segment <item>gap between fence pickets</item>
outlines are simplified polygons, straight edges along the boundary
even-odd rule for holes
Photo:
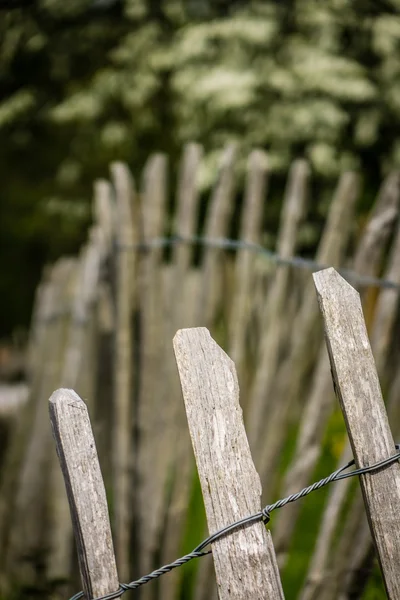
[[[378,376],[367,333],[359,295],[332,267],[313,275],[320,307],[324,321],[325,333],[335,386],[344,416],[357,468],[364,467],[382,460],[394,454],[395,448],[380,387]],[[387,468],[370,474],[365,474],[360,477],[360,482],[371,532],[377,551],[388,598],[394,600],[400,598],[400,499],[400,466],[397,462]]]
[[[239,403],[239,390],[236,372],[233,362],[211,337],[207,328],[192,328],[178,331],[174,339],[174,347],[193,447],[200,479],[209,529],[213,532],[242,518],[261,510],[261,483],[253,463],[244,427],[242,413]],[[212,550],[220,600],[268,599],[273,600],[284,598],[271,537],[261,521],[215,541]]]
[[[73,523],[83,590],[87,599],[101,597],[109,593],[116,592],[119,588],[119,583],[112,539],[106,496],[88,411],[84,401],[71,389],[59,389],[52,394],[49,402],[50,418],[57,451],[64,478]]]
[[[215,531],[234,521],[260,510],[261,485],[253,464],[244,428],[235,365],[211,337],[206,328],[179,330],[173,341],[193,446],[199,472],[210,530]],[[362,312],[359,294],[332,268],[317,273],[314,278],[325,327],[326,338],[335,382],[358,467],[363,467],[387,458],[394,452],[394,444],[389,427]],[[50,416],[58,453],[65,480],[75,531],[79,562],[84,590],[87,598],[102,596],[118,589],[118,578],[113,548],[105,491],[86,405],[73,390],[62,389],[54,393],[50,400]],[[284,598],[271,537],[260,522],[216,541],[212,546],[220,598]],[[389,469],[361,476],[361,485],[372,533],[378,552],[388,596],[392,599],[400,597],[400,579],[396,571],[400,560],[400,534],[398,530],[400,503],[400,469],[397,463]]]

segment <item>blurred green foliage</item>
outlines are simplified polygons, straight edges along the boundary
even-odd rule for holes
[[[89,217],[89,202],[93,178],[106,175],[110,160],[126,159],[137,175],[150,151],[167,151],[174,167],[183,142],[195,140],[204,144],[206,153],[201,182],[206,189],[214,176],[218,153],[226,140],[238,140],[244,160],[247,151],[257,145],[269,151],[272,169],[283,174],[293,157],[304,156],[310,160],[316,179],[331,182],[345,168],[361,168],[366,174],[367,188],[375,189],[382,174],[400,162],[400,0],[373,1],[369,0],[246,0],[1,0],[0,5],[0,165],[1,182],[0,237],[2,241],[0,291],[2,299],[0,334],[8,333],[15,324],[28,319],[34,286],[44,261],[76,249],[82,239]]]

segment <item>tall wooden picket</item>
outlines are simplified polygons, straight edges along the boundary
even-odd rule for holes
[[[115,240],[117,248],[115,259],[115,282],[116,292],[115,325],[114,382],[114,400],[112,446],[113,489],[115,510],[114,516],[116,551],[120,566],[121,577],[127,577],[129,572],[131,509],[130,487],[132,483],[133,467],[131,458],[133,422],[132,398],[133,380],[132,366],[133,362],[133,340],[132,329],[133,293],[136,259],[132,247],[138,240],[133,218],[133,205],[136,200],[132,179],[126,166],[120,163],[111,165],[115,195]]]
[[[260,510],[261,485],[252,460],[244,428],[239,400],[239,389],[234,364],[212,339],[206,328],[179,330],[174,339],[174,346],[193,446],[201,483],[210,533],[237,520]],[[272,599],[283,599],[283,593],[271,537],[260,522],[213,542],[213,555],[220,600],[265,598]]]
[[[290,335],[286,347],[287,357],[278,364],[275,378],[271,382],[269,390],[271,397],[280,396],[281,402],[272,404],[267,426],[269,432],[268,439],[263,445],[261,452],[260,467],[264,481],[276,480],[277,460],[285,442],[289,424],[297,419],[305,403],[305,398],[300,395],[306,386],[306,377],[313,363],[317,359],[320,331],[317,308],[310,280],[306,279],[303,285],[302,296],[298,312],[292,321],[292,327],[296,327],[296,336]],[[316,261],[320,264],[328,264],[339,265],[343,260],[350,233],[350,224],[358,192],[357,179],[352,173],[345,173],[339,181],[316,253]],[[307,340],[307,352],[304,352],[304,340]],[[340,229],[341,235],[337,236]]]
[[[229,341],[230,353],[238,371],[239,382],[244,377],[246,346],[246,335],[249,321],[250,305],[249,291],[254,277],[254,255],[245,249],[238,252],[235,263],[235,285],[233,301],[229,313]],[[246,188],[239,235],[241,240],[257,244],[260,243],[262,230],[262,219],[266,193],[268,174],[268,156],[259,150],[255,150],[250,154],[247,167],[247,173]]]
[[[165,320],[164,335],[167,343],[165,347],[166,383],[170,391],[171,418],[169,422],[170,426],[170,438],[174,444],[174,453],[169,484],[171,488],[169,506],[165,516],[165,526],[161,552],[161,562],[165,563],[179,553],[189,505],[190,487],[193,477],[193,461],[190,448],[190,440],[184,408],[180,400],[180,386],[174,358],[168,343],[180,327],[188,327],[194,325],[199,279],[199,272],[192,268],[194,260],[194,248],[189,243],[175,244],[172,250],[170,280],[165,296],[164,310]],[[179,237],[188,238],[196,235],[200,200],[198,180],[202,149],[198,144],[189,144],[184,148],[177,185],[176,216],[173,226],[173,234]],[[173,571],[163,584],[163,599],[174,600],[179,592],[179,585],[182,574],[178,571]]]
[[[138,542],[140,549],[139,558],[140,572],[152,570],[159,542],[163,520],[163,501],[172,453],[169,424],[171,409],[164,381],[166,374],[165,364],[163,360],[165,346],[162,334],[164,322],[163,315],[163,249],[159,246],[144,249],[139,258],[138,273],[140,285],[138,295],[140,321],[139,328],[139,348],[141,367],[137,406],[137,431],[138,441],[136,462],[138,483],[137,495],[138,499]],[[166,221],[167,183],[167,157],[162,154],[156,154],[148,159],[144,169],[141,194],[141,240],[144,244],[151,239],[163,237]],[[143,595],[146,599],[151,590],[144,588]],[[152,477],[147,476],[152,471]]]
[[[399,199],[399,175],[392,172],[383,183],[377,198],[369,220],[361,237],[354,259],[354,267],[358,273],[373,276],[379,273],[385,249],[398,215]],[[334,489],[330,491],[327,508],[321,522],[321,529],[308,573],[304,590],[302,594],[302,600],[313,598],[317,588],[321,585],[324,587],[323,593],[328,595],[331,586],[323,584],[327,571],[332,571],[332,542],[347,495],[349,481],[342,484],[338,489]],[[372,339],[373,348],[380,375],[383,375],[383,366],[387,361],[380,355],[379,350],[375,345],[377,339],[374,335]],[[348,443],[339,460],[340,464],[349,460],[353,454]],[[366,303],[369,296],[369,288],[361,288],[362,300]],[[331,385],[331,377],[326,368],[325,375],[325,385]],[[334,582],[337,577],[330,577],[330,582]],[[339,562],[344,554],[340,551]]]
[[[53,393],[50,399],[50,417],[58,456],[63,474],[70,507],[78,555],[79,565],[85,597],[89,599],[99,597],[119,590],[119,583],[111,533],[106,496],[96,449],[87,408],[81,398],[73,390],[61,389]]]
[[[268,412],[268,407],[272,397],[268,394],[279,363],[279,356],[282,351],[282,339],[285,328],[285,321],[280,317],[285,312],[289,286],[289,269],[278,269],[274,275],[265,304],[264,325],[268,332],[262,339],[260,345],[260,355],[252,391],[249,420],[249,429],[250,441],[256,452],[259,452],[260,437],[263,437],[263,419]],[[299,227],[305,216],[309,173],[309,167],[306,161],[300,159],[292,165],[288,180],[281,216],[281,221],[277,244],[277,253],[284,258],[292,256],[295,252]]]
[[[314,274],[314,279],[325,327],[325,333],[334,382],[344,416],[357,468],[371,465],[391,456],[396,452],[382,396],[378,377],[363,316],[359,295],[333,268]],[[393,600],[400,596],[400,578],[398,568],[400,561],[400,531],[398,526],[400,510],[400,465],[395,463],[386,469],[359,477],[371,533],[374,540],[388,597]]]
[[[92,226],[78,258],[63,259],[47,269],[37,295],[28,351],[28,402],[16,410],[15,426],[5,451],[0,479],[0,556],[0,593],[28,586],[41,595],[48,585],[62,599],[75,589],[76,575],[72,558],[72,534],[67,497],[44,417],[44,400],[56,387],[73,387],[87,403],[104,472],[110,506],[117,561],[122,580],[138,576],[175,559],[186,545],[190,520],[190,499],[198,502],[194,485],[195,467],[170,339],[180,330],[175,343],[181,380],[200,389],[198,372],[188,375],[186,357],[202,370],[208,414],[196,409],[188,420],[194,436],[193,414],[212,432],[213,400],[222,398],[238,407],[235,384],[226,398],[208,361],[236,380],[232,364],[203,329],[181,330],[207,325],[214,337],[234,358],[242,392],[242,405],[255,465],[261,477],[266,503],[309,484],[322,453],[322,442],[335,407],[329,360],[310,270],[325,265],[349,269],[345,275],[360,293],[378,373],[383,384],[393,431],[400,431],[400,378],[395,358],[398,351],[398,288],[381,289],[361,276],[380,277],[400,285],[399,173],[389,173],[366,219],[354,217],[355,204],[361,193],[359,173],[343,173],[328,208],[312,266],[292,261],[306,229],[307,197],[311,197],[310,168],[304,160],[295,161],[288,178],[277,235],[265,217],[274,211],[267,203],[276,201],[275,174],[268,171],[268,156],[256,149],[249,158],[244,194],[237,187],[242,156],[233,145],[224,149],[218,177],[209,196],[199,190],[202,148],[190,143],[184,150],[175,192],[168,183],[166,156],[157,154],[148,159],[140,191],[136,191],[127,165],[113,164],[110,179],[96,181]],[[373,558],[371,540],[360,494],[352,500],[348,480],[332,485],[303,589],[299,581],[297,596],[303,599],[335,600],[365,586],[360,575]],[[193,600],[215,600],[217,592],[211,559],[195,562],[189,572],[179,569],[140,590],[143,600],[173,600],[193,587]],[[280,568],[286,566],[303,524],[297,502],[274,514],[274,543]],[[239,432],[246,466],[249,457],[241,420],[235,410],[226,425]],[[225,251],[223,240],[233,231],[251,246]],[[237,537],[213,545],[220,571],[226,548]],[[214,505],[214,517],[208,504],[207,517],[211,530],[224,521]],[[279,588],[274,557],[268,579],[277,594]],[[293,448],[293,436],[296,440],[291,461],[280,464],[288,442]],[[352,458],[352,447],[345,444],[340,462]],[[249,489],[260,490],[252,465]],[[196,402],[194,388],[185,392],[185,399]],[[227,506],[225,514],[235,521],[236,512]],[[196,525],[201,540],[205,516]],[[207,464],[198,468],[203,481]],[[250,245],[265,244],[265,253]],[[259,506],[254,493],[249,505]],[[384,578],[392,585],[390,571]],[[225,587],[219,575],[220,593]]]

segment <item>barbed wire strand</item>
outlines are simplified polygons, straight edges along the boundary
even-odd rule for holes
[[[272,251],[257,243],[227,238],[210,238],[199,236],[187,236],[176,235],[168,237],[160,237],[154,238],[132,245],[115,243],[117,250],[145,251],[154,248],[164,248],[182,244],[198,245],[210,248],[232,250],[247,250],[262,255],[272,262],[280,266],[292,266],[308,270],[314,272],[330,267],[331,265],[322,264],[311,259],[298,256],[284,257]],[[337,271],[346,279],[362,286],[367,286],[391,289],[400,290],[400,284],[393,281],[376,277],[360,274],[353,270],[348,268],[337,268]]]
[[[195,558],[201,557],[211,553],[211,550],[204,551],[206,547],[222,537],[236,530],[262,520],[265,524],[269,522],[271,512],[284,506],[289,503],[294,502],[306,496],[316,490],[318,490],[332,482],[372,472],[390,465],[400,459],[400,444],[396,444],[395,447],[398,452],[394,455],[380,461],[372,465],[356,469],[346,472],[350,467],[355,465],[354,459],[332,473],[328,476],[297,492],[266,506],[260,511],[252,515],[243,518],[220,529],[208,537],[196,547],[193,551],[174,561],[138,579],[127,584],[120,584],[119,590],[93,600],[112,600],[119,597],[127,591],[134,590],[151,581],[158,578],[174,569],[184,565]],[[79,600],[84,597],[84,592],[79,592],[70,598],[70,600]]]

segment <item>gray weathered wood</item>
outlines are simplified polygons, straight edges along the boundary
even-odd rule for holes
[[[394,325],[396,317],[399,298],[399,289],[382,289],[377,302],[376,313],[371,334],[371,346],[372,346],[379,373],[383,372],[386,363],[388,359],[388,354],[394,331]],[[384,278],[400,285],[400,224],[398,224],[391,250],[388,265],[384,274]]]
[[[370,216],[358,244],[353,261],[353,269],[362,275],[379,276],[386,247],[394,224],[398,214],[399,202],[399,173],[391,173],[383,183]],[[302,600],[320,596],[319,586],[326,576],[336,578],[341,575],[331,573],[336,563],[332,554],[338,554],[341,543],[333,544],[334,533],[339,525],[341,529],[341,536],[346,536],[348,530],[339,524],[350,486],[350,480],[342,482],[340,495],[333,492],[329,494],[325,513],[322,518],[319,536],[316,545],[314,555],[310,562],[310,569],[306,579],[306,585]],[[383,363],[381,358],[383,349],[382,342],[387,339],[386,324],[380,319],[379,314],[385,314],[385,321],[390,319],[390,312],[393,308],[392,302],[393,298],[392,290],[383,290],[376,307],[376,315],[371,334],[371,344],[379,374],[382,374]],[[370,287],[363,287],[360,291],[364,307],[374,308],[376,290]],[[315,445],[315,450],[321,449],[321,445],[316,434],[316,426],[309,420],[307,424]],[[389,266],[383,277],[396,280],[396,271]],[[331,377],[329,365],[325,373],[325,385],[331,387]],[[351,455],[350,443],[340,459],[338,467],[343,463],[344,457]],[[318,391],[314,386],[314,392],[326,398],[326,393],[322,388]],[[293,509],[297,510],[295,504],[289,507],[290,522],[293,518]],[[382,306],[380,301],[384,296],[390,302]],[[319,455],[314,451],[315,458],[314,465]],[[320,422],[319,427],[322,436],[323,429]],[[299,447],[295,454],[300,457]],[[372,303],[368,302],[372,295]]]
[[[40,377],[34,382],[33,397],[27,408],[26,436],[17,487],[14,491],[13,508],[13,520],[7,557],[10,567],[21,584],[31,585],[35,580],[35,570],[32,561],[22,560],[23,555],[34,555],[39,553],[44,543],[44,532],[41,521],[41,517],[45,508],[45,497],[44,490],[48,490],[51,455],[51,434],[46,420],[47,406],[46,399],[59,384],[65,345],[60,341],[65,339],[65,319],[67,312],[66,290],[75,266],[74,261],[67,259],[60,259],[51,270],[51,284],[46,302],[47,307],[42,317],[46,319],[41,357],[42,364],[37,366],[40,371]]]
[[[396,452],[386,413],[373,357],[362,312],[359,295],[334,269],[330,268],[315,274],[314,279],[320,306],[323,316],[328,350],[334,379],[357,467],[363,467],[387,458]],[[398,568],[400,561],[400,465],[396,463],[386,469],[361,476],[360,482],[372,535],[376,546],[388,597],[392,599],[400,597],[400,578]]]
[[[273,277],[265,304],[263,324],[264,334],[261,339],[258,364],[252,388],[250,402],[251,410],[248,420],[249,439],[254,451],[259,449],[260,438],[264,439],[263,431],[264,417],[267,413],[271,402],[270,387],[276,374],[282,347],[282,339],[285,328],[285,319],[280,318],[286,311],[290,274],[290,270],[286,267],[278,267]],[[309,166],[305,160],[299,160],[294,162],[290,170],[286,188],[277,243],[277,253],[284,258],[292,256],[297,246],[298,230],[305,215],[308,190]]]
[[[234,167],[237,149],[236,144],[228,144],[223,153],[218,180],[213,191],[208,208],[204,229],[204,237],[213,239],[226,237],[229,231],[231,217],[233,212],[234,202],[235,180]],[[221,299],[222,284],[221,271],[222,256],[223,252],[219,249],[205,247],[202,264],[202,273],[203,281],[197,305],[197,322],[208,326],[212,322]]]
[[[128,168],[122,163],[115,163],[110,167],[115,191],[115,235],[118,248],[115,261],[115,286],[116,290],[114,373],[114,391],[112,449],[112,460],[114,503],[113,525],[115,530],[115,546],[122,579],[128,578],[130,566],[129,561],[131,511],[132,439],[132,385],[133,381],[132,364],[133,346],[131,325],[133,305],[133,294],[136,260],[132,247],[136,241],[132,210],[135,197],[134,184]]]
[[[29,397],[29,388],[26,383],[18,383],[12,384],[4,383],[0,383],[0,418],[7,422],[7,419],[17,415],[20,409],[27,401]]]
[[[184,407],[180,399],[180,385],[172,348],[167,346],[164,351],[165,371],[165,386],[168,392],[171,415],[169,422],[170,437],[173,441],[173,475],[170,482],[171,488],[168,510],[164,517],[164,534],[160,555],[162,564],[167,563],[172,556],[177,556],[182,548],[182,537],[187,518],[190,489],[194,464],[191,452],[191,444]],[[193,276],[200,276],[191,266],[194,248],[191,244],[177,244],[172,248],[171,265],[163,307],[165,340],[171,340],[178,329],[193,326],[193,314],[198,295],[193,295]],[[176,211],[173,231],[176,236],[191,237],[196,235],[199,204],[199,193],[198,176],[202,155],[202,147],[192,143],[185,146],[182,157],[177,186]],[[160,582],[160,594],[164,600],[175,600],[183,573],[179,569],[172,572]]]
[[[163,525],[164,496],[173,446],[170,442],[170,429],[169,424],[171,409],[165,385],[165,356],[163,300],[163,283],[162,279],[163,249],[159,247],[154,247],[140,255],[138,270],[139,281],[138,304],[140,319],[140,345],[138,349],[141,370],[138,383],[137,426],[138,442],[136,468],[138,479],[137,493],[138,503],[138,545],[140,549],[138,557],[140,572],[147,572],[154,567],[154,555],[158,550],[161,530]],[[141,189],[141,225],[144,242],[164,236],[166,220],[165,216],[167,197],[167,157],[162,154],[156,154],[148,159],[143,174]],[[143,590],[141,597],[145,599],[152,593],[148,585]]]
[[[321,335],[321,326],[319,313],[310,276],[302,287],[301,305],[290,330],[289,342],[285,347],[287,351],[287,359],[282,362],[274,375],[269,391],[270,397],[278,399],[271,407],[263,434],[261,438],[263,445],[260,467],[262,481],[275,481],[277,470],[277,459],[280,455],[286,438],[290,421],[294,422],[304,401],[304,389],[312,367],[317,358]],[[351,172],[342,175],[334,195],[316,255],[317,262],[336,266],[341,264],[351,230],[352,217],[358,193],[358,176]],[[279,316],[281,321],[291,323],[283,311]],[[296,335],[291,334],[295,327]]]
[[[391,358],[389,355],[391,342],[396,330],[394,326],[398,305],[399,291],[395,289],[382,289],[377,302],[371,337],[371,345],[377,367],[378,372],[384,384],[388,385],[388,364]],[[352,583],[352,577],[359,572],[364,562],[372,553],[372,541],[365,518],[360,518],[358,498],[355,498],[351,509],[351,513],[348,518],[350,529],[358,531],[359,539],[356,547],[351,546],[347,552],[346,561],[351,560],[351,572],[347,561],[346,568],[349,572],[347,578],[341,578],[341,590],[347,590]],[[396,235],[392,245],[389,262],[383,278],[400,284],[400,228],[398,224]],[[398,396],[396,392],[396,380],[391,385],[391,390],[389,394],[387,403],[389,418],[397,435],[399,422],[398,415],[394,414],[393,408],[398,406]],[[337,551],[338,568],[343,568],[345,563],[342,548],[340,548],[341,552]],[[348,540],[341,540],[341,546],[345,545],[345,541],[350,547],[351,531],[346,536]]]
[[[192,143],[186,146],[183,153],[178,181],[177,198],[177,208],[174,226],[174,234],[185,238],[193,236],[196,232],[199,203],[199,196],[198,173],[203,151],[202,146]],[[175,266],[174,273],[174,277],[178,278],[188,269],[193,253],[193,247],[189,244],[178,244],[172,248],[172,261]]]
[[[369,274],[370,265],[374,265],[378,262],[384,251],[385,245],[398,215],[399,209],[400,196],[399,192],[400,186],[400,173],[396,171],[389,174],[383,182],[374,206],[372,214],[365,232],[356,258],[354,264],[354,271]]]
[[[65,333],[61,339],[65,340],[65,349],[58,338],[55,342],[55,346],[63,349],[63,353],[59,363],[59,376],[51,386],[50,391],[60,386],[78,389],[80,393],[84,392],[85,381],[94,376],[93,370],[88,372],[88,346],[93,327],[93,309],[97,296],[98,284],[100,276],[101,257],[103,242],[101,231],[99,225],[89,229],[88,244],[82,249],[77,271],[73,278],[68,292],[64,293],[63,298],[70,310],[70,317],[65,323]],[[50,514],[51,524],[49,535],[50,554],[48,568],[49,577],[58,582],[66,581],[71,575],[71,551],[73,540],[71,521],[66,518],[68,511],[67,500],[63,491],[63,483],[54,452],[52,457],[49,486],[54,500],[51,506]]]
[[[73,390],[59,388],[51,397],[49,403],[50,416],[53,433],[66,487],[74,529],[79,564],[85,596],[89,600],[118,590],[119,585],[105,491],[88,412],[85,404]]]
[[[95,181],[94,186],[93,213],[94,220],[101,229],[103,234],[103,241],[101,250],[102,258],[106,258],[111,252],[115,222],[114,221],[112,198],[112,188],[110,182],[106,180],[101,179]]]
[[[253,463],[243,423],[236,372],[233,363],[211,337],[206,328],[179,330],[174,339],[174,346],[193,446],[200,478],[210,533],[260,509],[261,484]],[[239,530],[213,543],[213,554],[220,600],[284,598],[270,534],[260,522],[243,529]]]
[[[334,404],[334,397],[330,373],[329,361],[325,343],[321,340],[320,349],[312,379],[310,389],[305,399],[304,408],[302,412],[294,456],[286,475],[281,495],[286,496],[306,486],[311,479],[313,471],[322,451],[322,438],[326,428],[326,424]],[[348,226],[358,193],[359,181],[357,174],[350,172],[346,172],[341,177],[334,197],[332,202],[326,227],[319,250],[320,259],[324,260],[329,259],[330,249],[335,247],[337,252],[336,259],[339,263],[347,244],[349,231]],[[274,538],[280,569],[284,566],[293,532],[295,528],[301,507],[299,503],[293,503],[287,506],[287,511],[278,513],[275,520],[275,527]],[[315,312],[316,306],[314,299],[309,298]]]
[[[235,175],[234,169],[237,151],[236,143],[228,143],[224,149],[219,166],[218,177],[213,189],[207,210],[203,234],[205,238],[214,239],[227,237],[230,227],[230,222],[234,207]],[[196,309],[194,316],[193,324],[211,327],[216,314],[223,304],[224,289],[223,282],[224,250],[205,246],[203,250],[203,256],[200,273],[200,281],[199,292],[196,299]],[[211,581],[209,574],[209,565],[204,561],[199,566],[195,600],[214,600],[210,589]]]
[[[325,555],[325,569],[334,575],[330,578],[336,583],[325,588],[323,600],[333,600],[341,594],[345,594],[352,582],[352,575],[357,572],[357,561],[363,561],[365,556],[371,555],[372,541],[365,516],[360,510],[361,497],[358,493],[353,499],[344,527],[340,527],[340,538],[335,545],[334,553],[330,547],[329,538],[325,536],[325,545],[323,549],[323,541],[319,542],[320,550],[319,559]],[[381,259],[396,213],[396,198],[395,189],[396,181],[392,176],[390,188],[386,183],[386,197],[381,193],[370,222],[361,241],[357,259],[359,265],[373,275],[378,273]],[[389,349],[393,335],[398,303],[398,291],[393,289],[382,289],[375,306],[370,336],[372,349],[378,373],[384,385],[388,383],[388,365],[391,360]],[[398,259],[400,250],[400,230],[398,226],[393,242],[387,267],[382,278],[398,283],[400,279],[400,263]],[[337,518],[331,529],[333,535],[343,514],[342,506],[349,494],[343,493],[340,503],[337,507]],[[363,290],[362,296],[369,298],[368,293],[376,290]],[[349,487],[345,481],[342,487],[344,493]],[[358,536],[358,543],[354,544],[354,531]],[[394,425],[398,422],[393,418],[391,421]],[[397,187],[397,200],[399,192]],[[346,576],[342,575],[346,570]],[[375,246],[374,251],[371,246]]]
[[[244,362],[246,354],[246,334],[251,306],[251,297],[249,293],[253,283],[255,263],[254,254],[245,249],[237,251],[235,265],[233,299],[229,298],[229,304],[232,308],[229,312],[229,350],[238,372],[239,382],[241,380],[244,369]],[[247,182],[241,218],[239,237],[243,240],[254,243],[260,243],[261,234],[263,225],[262,221],[268,177],[268,157],[262,150],[254,150],[249,156],[247,168]]]
[[[56,275],[58,267],[54,266],[45,269],[43,274],[34,317],[31,327],[28,355],[30,388],[30,397],[28,402],[21,411],[18,418],[18,425],[10,441],[2,466],[2,473],[0,487],[0,581],[1,593],[8,594],[6,587],[15,570],[20,582],[24,577],[16,557],[21,555],[19,546],[20,540],[18,534],[22,531],[25,544],[26,540],[25,516],[35,515],[37,502],[36,490],[28,499],[29,511],[23,504],[23,494],[18,491],[24,484],[25,465],[29,457],[28,447],[32,442],[32,434],[37,422],[36,415],[41,408],[40,400],[43,387],[44,370],[47,376],[50,362],[50,350],[49,342],[52,338],[54,326],[53,322],[57,304],[56,291],[57,286]],[[31,495],[33,486],[29,485],[25,488]],[[44,485],[41,481],[39,487]]]

